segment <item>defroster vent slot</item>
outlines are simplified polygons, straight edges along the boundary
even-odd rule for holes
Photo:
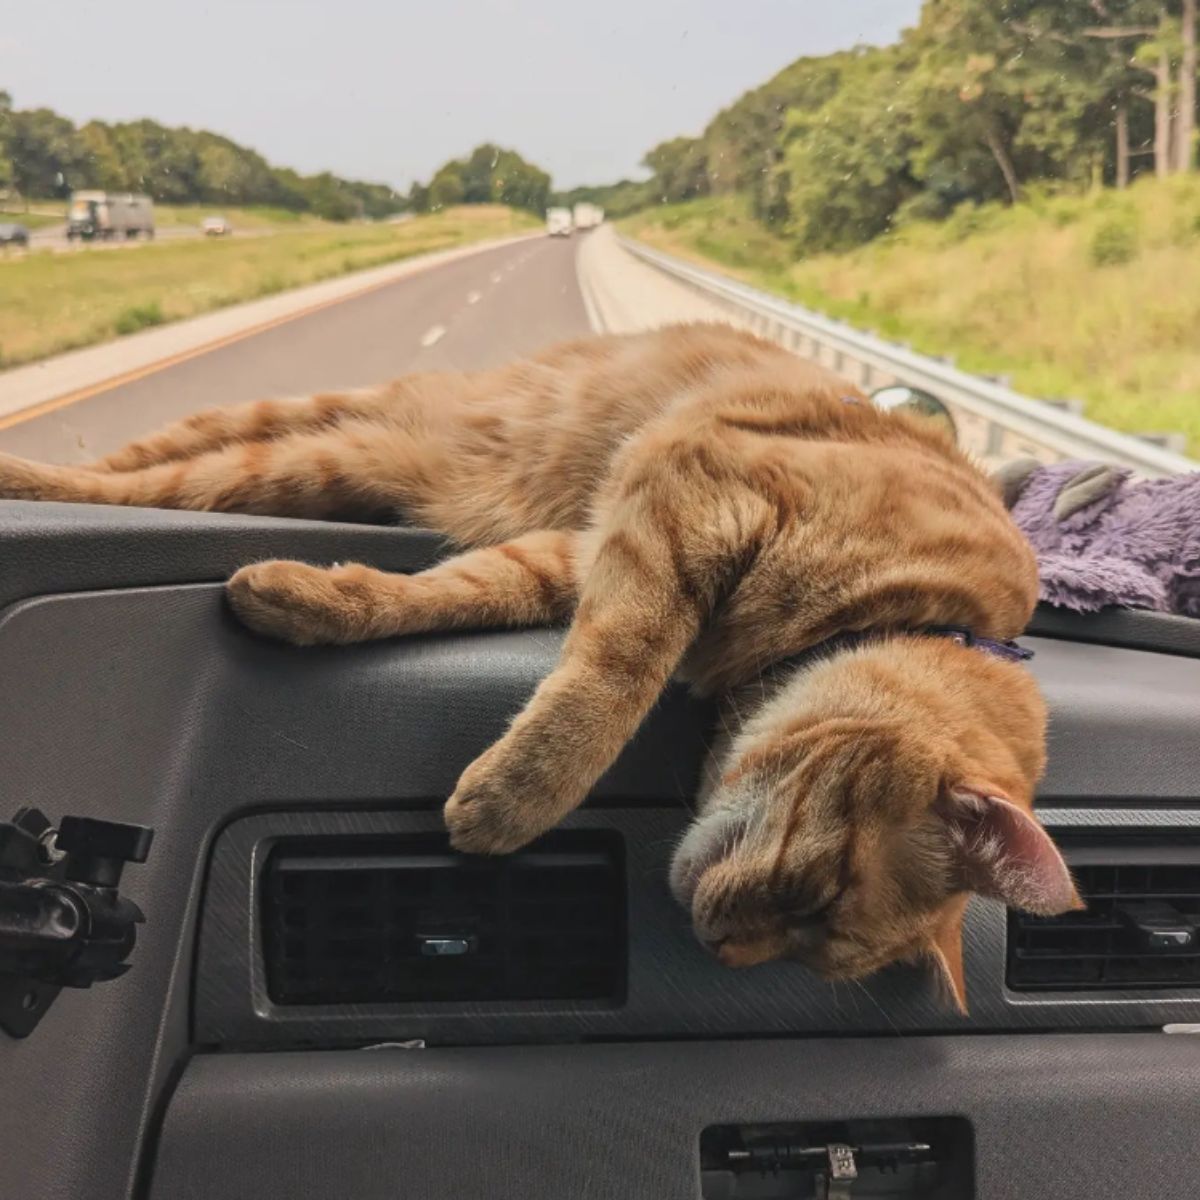
[[[268,995],[276,1005],[309,1005],[556,1000],[623,1002],[626,976],[625,880],[620,838],[605,831],[570,831],[551,835],[527,850],[508,857],[480,858],[456,854],[441,835],[365,839],[343,837],[284,841],[270,853],[260,880],[263,957]]]
[[[1046,919],[1010,911],[1008,930],[1008,985],[1015,990],[1200,989],[1200,845],[1182,837],[1170,845],[1093,843],[1074,852],[1067,846],[1069,862],[1086,910]]]

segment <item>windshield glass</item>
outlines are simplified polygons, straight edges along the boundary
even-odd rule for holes
[[[213,401],[375,382],[416,369],[487,366],[621,321],[644,328],[702,315],[763,329],[793,352],[828,363],[867,393],[897,384],[932,400],[885,402],[936,417],[985,462],[1100,456],[1153,476],[1188,469],[1200,452],[1200,181],[1197,150],[1197,0],[854,0],[834,5],[616,0],[600,9],[488,0],[419,6],[309,0],[288,8],[213,0],[202,11],[131,0],[117,22],[104,7],[84,6],[64,26],[60,7],[23,5],[8,18],[0,60],[0,217],[29,225],[32,243],[0,258],[0,406],[16,370],[126,333],[285,293],[299,312],[305,288],[422,256],[540,234],[557,267],[523,266],[520,321],[481,268],[468,319],[449,307],[416,329],[405,315],[386,349],[308,342],[284,372],[211,377]],[[82,458],[141,433],[151,411],[169,420],[203,399],[163,381],[163,404],[95,428],[69,407],[44,426],[58,456]],[[873,346],[821,340],[830,319]],[[155,29],[190,47],[187,55],[161,53]],[[428,309],[395,293],[396,316]],[[598,279],[615,289],[606,325]],[[114,199],[97,206],[70,197],[83,190]],[[679,264],[719,280],[675,276]]]

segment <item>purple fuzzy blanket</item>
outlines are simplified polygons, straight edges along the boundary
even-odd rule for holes
[[[1041,598],[1053,605],[1083,611],[1120,606],[1200,617],[1200,472],[1159,480],[1136,480],[1124,469],[1098,463],[1066,462],[1046,466],[1022,459],[997,474],[1015,521],[1028,537],[1038,555]]]

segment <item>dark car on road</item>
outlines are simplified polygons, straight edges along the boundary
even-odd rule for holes
[[[0,246],[16,246],[27,247],[29,242],[29,231],[25,226],[17,223],[0,223]]]

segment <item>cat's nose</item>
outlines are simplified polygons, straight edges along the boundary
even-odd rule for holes
[[[778,956],[778,948],[772,939],[766,938],[738,941],[727,937],[715,942],[705,942],[725,967],[740,968],[752,966],[769,961]]]

